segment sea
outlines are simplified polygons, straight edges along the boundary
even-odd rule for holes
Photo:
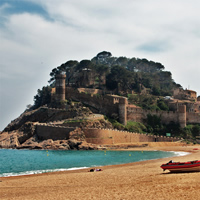
[[[5,149],[0,149],[0,177],[4,177],[24,175],[44,173],[50,172],[72,170],[81,169],[100,166],[113,165],[129,163],[141,161],[150,160],[161,158],[186,155],[187,153],[183,152],[179,152],[151,151],[117,151],[105,150],[107,151],[100,150],[80,151],[70,150],[66,151],[62,150],[27,150]]]

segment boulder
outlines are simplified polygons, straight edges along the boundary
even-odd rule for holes
[[[70,149],[78,149],[78,147],[82,142],[74,139],[70,139],[69,138],[68,143],[70,147]]]

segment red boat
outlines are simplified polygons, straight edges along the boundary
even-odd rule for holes
[[[173,162],[172,160],[165,164],[162,164],[161,167],[163,170],[163,171],[168,170],[171,172],[200,172],[200,160],[191,161],[185,162]]]

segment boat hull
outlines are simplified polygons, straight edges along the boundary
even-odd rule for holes
[[[183,168],[169,169],[167,169],[171,172],[200,172],[200,166],[198,166],[196,167]]]
[[[161,165],[161,167],[165,172],[165,170],[169,170],[171,172],[200,172],[200,161],[196,160],[198,161],[182,162],[173,162],[171,161],[168,163]]]

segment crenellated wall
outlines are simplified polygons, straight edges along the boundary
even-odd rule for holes
[[[148,142],[169,142],[181,140],[178,138],[157,136],[145,134],[141,134],[124,131],[115,130],[111,129],[106,129],[88,128],[84,128],[83,131],[85,135],[87,143],[100,144],[118,144],[127,143]],[[69,139],[69,133],[75,129],[74,127],[67,127],[50,125],[42,124],[37,124],[36,127],[36,133],[39,139],[42,140],[52,139],[53,140],[65,140]]]
[[[168,137],[158,136],[145,134],[141,134],[124,131],[121,131],[109,129],[101,129],[91,128],[89,129],[85,128],[83,130],[86,137],[86,141],[89,143],[98,144],[115,144],[128,143],[147,142],[174,142],[180,140],[180,138]]]

